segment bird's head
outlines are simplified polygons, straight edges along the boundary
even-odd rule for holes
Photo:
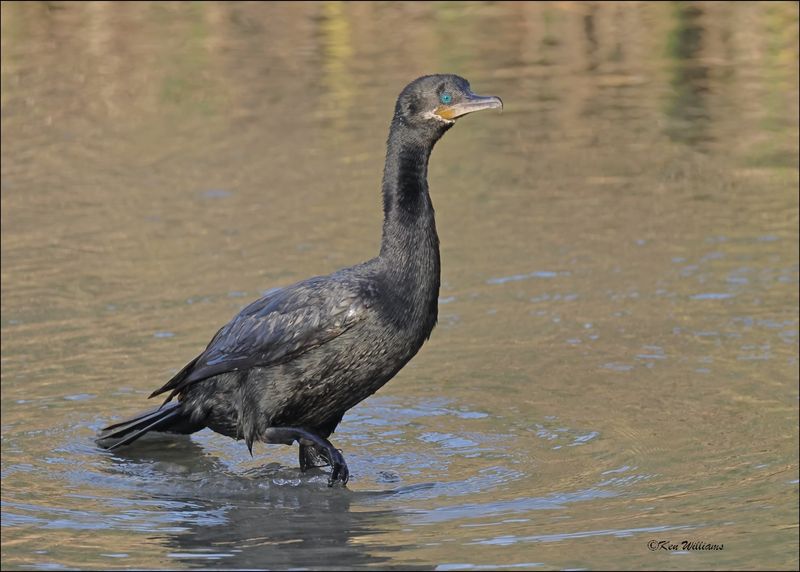
[[[453,125],[457,119],[472,112],[503,107],[502,99],[494,96],[480,96],[473,93],[467,80],[459,76],[450,74],[440,74],[420,77],[405,87],[398,98],[394,117],[409,126],[430,129],[446,129]]]

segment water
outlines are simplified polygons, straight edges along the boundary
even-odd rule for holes
[[[797,3],[498,3],[264,4],[242,3],[2,3],[2,568],[382,568],[458,570],[599,568],[722,569],[796,569],[798,565],[798,11]],[[204,431],[187,439],[151,440],[116,454],[96,449],[91,438],[102,425],[147,407],[145,396],[201,350],[218,327],[264,291],[369,258],[377,252],[381,225],[379,188],[387,126],[397,92],[416,76],[441,70],[469,77],[475,92],[502,96],[506,110],[470,116],[449,133],[431,157],[430,181],[442,245],[443,273],[439,326],[418,357],[378,394],[350,411],[334,437],[353,471],[348,490],[326,488],[326,471],[299,474],[295,448],[257,445],[252,459],[244,445]],[[682,550],[681,541],[722,545],[722,550]]]

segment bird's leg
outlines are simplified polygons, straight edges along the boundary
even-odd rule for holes
[[[295,440],[299,443],[301,448],[300,459],[301,471],[310,468],[309,457],[320,455],[331,465],[332,471],[327,485],[332,486],[339,480],[345,486],[349,478],[349,470],[342,454],[325,438],[307,429],[291,427],[272,427],[267,429],[262,439],[268,443],[292,444]]]

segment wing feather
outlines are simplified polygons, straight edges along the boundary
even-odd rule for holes
[[[285,362],[333,340],[348,330],[367,315],[370,305],[368,298],[357,282],[335,279],[336,275],[309,279],[286,288],[273,291],[247,306],[215,335],[203,353],[189,363],[165,385],[153,393],[151,397],[170,391],[165,403],[191,384],[222,373]]]

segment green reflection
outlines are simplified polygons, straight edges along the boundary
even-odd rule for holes
[[[354,52],[351,36],[352,32],[344,2],[336,1],[327,1],[322,4],[322,16],[319,26],[322,42],[322,69],[325,94],[321,102],[326,116],[332,118],[331,135],[346,133],[347,129],[344,120],[347,111],[352,104],[355,94],[352,75],[349,70],[349,64]]]

